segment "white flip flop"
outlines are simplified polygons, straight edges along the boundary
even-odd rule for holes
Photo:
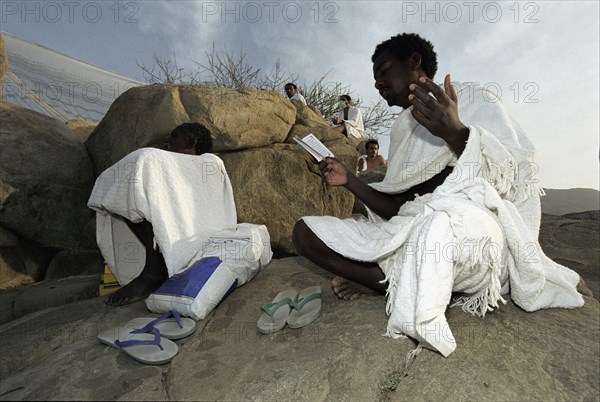
[[[309,324],[318,318],[321,312],[322,300],[322,291],[320,286],[313,286],[301,290],[296,300],[291,304],[292,310],[287,320],[287,323],[290,328],[300,328]]]
[[[298,294],[298,291],[294,289],[286,289],[278,294],[271,303],[261,305],[261,309],[265,312],[258,319],[257,325],[259,332],[266,334],[270,334],[281,330],[285,325],[291,310],[290,304],[294,301]]]
[[[127,326],[120,326],[100,332],[97,337],[101,343],[120,349],[134,359],[142,363],[150,365],[157,365],[169,363],[178,352],[178,346],[172,341],[161,337],[159,331],[155,328],[149,333],[142,333],[132,332],[131,328]]]

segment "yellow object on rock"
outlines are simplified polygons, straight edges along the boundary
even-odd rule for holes
[[[99,295],[102,296],[112,293],[119,289],[120,285],[112,272],[107,264],[105,264],[103,273],[101,279],[99,290]]]

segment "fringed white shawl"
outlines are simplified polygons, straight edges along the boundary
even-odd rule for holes
[[[465,150],[458,160],[444,141],[432,135],[414,119],[407,109],[400,114],[392,130],[387,174],[382,182],[370,184],[374,188],[385,193],[400,193],[431,178],[449,165],[454,165],[453,173],[433,193],[420,196],[401,207],[396,216],[386,221],[371,213],[368,220],[339,219],[332,217],[307,217],[303,218],[316,235],[338,253],[355,260],[378,262],[389,284],[387,293],[388,335],[392,337],[410,336],[447,356],[455,350],[456,343],[444,314],[454,292],[460,292],[453,305],[462,305],[465,311],[482,316],[506,301],[500,296],[510,291],[512,300],[527,312],[552,307],[577,307],[583,305],[583,297],[575,290],[579,277],[575,272],[552,261],[542,252],[538,242],[540,219],[540,191],[535,178],[534,148],[521,128],[510,118],[499,100],[480,88],[458,86],[459,118],[471,129]]]

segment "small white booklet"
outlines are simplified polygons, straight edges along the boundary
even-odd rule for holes
[[[334,157],[334,155],[314,134],[310,133],[311,134],[306,135],[303,139],[295,135],[293,139],[305,150],[311,154],[318,162],[322,161],[326,157]]]

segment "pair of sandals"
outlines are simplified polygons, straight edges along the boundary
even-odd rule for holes
[[[101,343],[120,349],[135,360],[148,365],[157,365],[169,363],[178,352],[178,345],[172,341],[192,335],[196,328],[196,322],[189,318],[183,318],[175,311],[170,311],[159,317],[144,317],[136,318],[124,324],[101,332],[97,337]]]
[[[321,312],[322,298],[321,286],[313,286],[304,289],[299,292],[295,289],[287,289],[281,292],[275,297],[271,303],[261,305],[263,313],[259,318],[257,324],[259,332],[266,334],[270,334],[278,331],[285,327],[286,323],[290,328],[300,328],[309,324],[318,318]]]

